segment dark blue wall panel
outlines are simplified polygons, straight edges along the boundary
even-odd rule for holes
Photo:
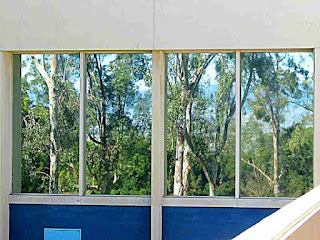
[[[43,236],[44,228],[78,228],[82,229],[82,240],[122,240],[127,239],[150,240],[150,207],[136,207],[92,206],[72,206],[50,205],[16,205],[14,204],[10,206],[10,240],[43,240]]]
[[[211,208],[167,207],[163,207],[163,240],[177,240],[181,239],[186,240],[212,240],[217,239],[221,240],[226,239],[230,239],[236,236],[265,217],[276,211],[278,209],[261,209],[239,208]]]
[[[10,207],[10,240],[43,240],[43,234],[44,228],[78,228],[82,229],[82,240],[132,240],[130,239],[146,240],[150,240],[150,207],[99,206],[73,206],[51,205],[18,205],[12,204]],[[181,240],[231,239],[246,229],[258,222],[278,209],[223,208],[199,208],[177,207],[163,207],[163,240]]]

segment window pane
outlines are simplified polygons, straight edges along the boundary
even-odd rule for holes
[[[231,53],[225,54],[218,54],[199,53],[195,54],[168,54],[167,85],[168,116],[167,127],[167,160],[168,172],[167,183],[169,195],[200,196],[210,195],[225,196],[234,196],[235,148],[235,54]]]
[[[87,150],[86,154],[87,160],[87,194],[136,195],[150,195],[151,187],[151,54],[91,54],[87,56],[87,73],[88,77],[87,86]]]
[[[312,189],[313,140],[313,53],[247,53],[242,55],[242,100],[241,159],[241,196],[278,196],[297,197]]]
[[[22,192],[31,193],[74,193],[78,191],[78,154],[79,142],[78,138],[79,134],[79,83],[80,79],[79,54],[45,54],[43,55],[22,55],[21,80],[21,155],[22,169],[21,178]]]

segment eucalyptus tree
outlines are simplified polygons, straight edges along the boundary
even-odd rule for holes
[[[119,194],[150,194],[150,159],[151,113],[150,109],[151,103],[151,74],[150,57],[143,54],[90,54],[87,58],[88,65],[87,69],[88,83],[88,87],[87,100],[88,104],[87,111],[87,145],[88,193]]]
[[[247,164],[257,171],[266,179],[269,184],[273,186],[273,196],[280,196],[281,191],[279,181],[283,175],[283,171],[280,171],[280,142],[281,132],[284,128],[284,124],[286,120],[286,112],[294,110],[293,106],[297,105],[309,111],[313,108],[306,101],[312,91],[312,86],[309,86],[310,78],[307,71],[290,55],[283,53],[258,53],[253,58],[253,54],[244,55],[245,69],[244,72],[249,71],[246,68],[254,68],[254,84],[248,102],[248,106],[244,110],[249,112],[252,116],[250,121],[262,121],[259,125],[262,130],[261,134],[267,136],[270,128],[272,140],[272,165],[273,169],[272,174],[267,172],[265,167],[259,166],[253,162],[242,158],[242,162]],[[299,119],[289,119],[290,122]],[[249,61],[250,57],[253,61]],[[282,140],[287,142],[287,139]],[[253,116],[256,120],[252,119]]]
[[[22,157],[25,161],[24,171],[28,169],[27,175],[41,175],[44,180],[42,184],[34,191],[47,191],[45,185],[48,179],[49,184],[48,193],[68,192],[72,192],[76,191],[77,177],[77,147],[73,145],[77,142],[78,134],[78,94],[75,88],[75,82],[78,78],[79,68],[79,59],[78,55],[62,55],[50,54],[48,55],[37,55],[25,56],[24,67],[29,69],[22,81],[22,141]],[[33,158],[37,149],[39,151],[38,158]],[[72,173],[67,181],[65,174],[69,174],[70,169]],[[61,179],[66,185],[63,186],[58,183]],[[31,144],[36,148],[30,149],[29,144]],[[46,165],[47,158],[50,159]],[[63,164],[60,166],[62,158]],[[23,188],[29,188],[23,185]]]
[[[208,184],[208,192],[211,197],[215,194],[216,186],[221,184],[223,176],[221,169],[224,161],[232,161],[234,154],[229,155],[232,150],[228,152],[229,157],[226,157],[227,143],[234,143],[230,129],[234,129],[235,99],[235,59],[234,54],[173,54],[169,55],[168,74],[168,132],[169,158],[175,158],[173,178],[173,195],[189,195],[190,190],[189,179],[191,167],[191,161],[196,161],[198,166],[201,170]],[[252,81],[249,81],[245,89],[242,101],[246,100]],[[196,173],[196,168],[192,170]],[[209,85],[205,83],[209,81]]]

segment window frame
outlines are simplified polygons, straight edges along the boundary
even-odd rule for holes
[[[14,170],[19,164],[10,157],[10,170],[13,184],[10,188],[9,204],[52,204],[75,205],[108,205],[131,206],[149,206],[154,207],[161,212],[161,208],[167,206],[192,207],[241,207],[264,208],[279,208],[287,204],[296,199],[287,197],[240,197],[240,126],[241,120],[240,103],[241,81],[241,53],[248,52],[314,52],[314,153],[313,166],[314,164],[314,186],[320,185],[320,141],[317,141],[315,136],[320,132],[320,97],[320,83],[316,85],[316,81],[320,82],[320,48],[314,49],[255,49],[233,50],[175,50],[113,51],[37,51],[15,52],[10,53],[13,57],[12,65],[14,71],[11,72],[11,79],[17,78],[17,64],[14,56],[22,54],[37,54],[41,53],[52,54],[63,54],[74,53],[80,54],[80,109],[79,124],[80,128],[79,141],[79,194],[53,194],[19,193],[14,186],[18,172]],[[214,197],[192,196],[187,197],[179,196],[166,196],[166,166],[167,162],[166,153],[166,123],[167,119],[166,94],[166,54],[171,53],[202,53],[236,53],[236,59],[236,126],[235,197],[222,197],[218,196]],[[152,64],[153,68],[152,75],[152,136],[151,171],[151,195],[85,195],[85,147],[85,139],[86,79],[86,55],[92,53],[116,54],[121,53],[152,53]],[[13,91],[9,93],[14,97]],[[13,108],[15,100],[10,108]],[[154,114],[159,115],[157,119]],[[14,118],[12,118],[12,127],[13,123]],[[15,116],[13,112],[11,116]]]

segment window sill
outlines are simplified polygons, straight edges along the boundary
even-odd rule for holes
[[[122,206],[151,206],[151,196],[139,196],[97,195],[88,195],[84,196],[70,195],[64,195],[60,194],[56,195],[50,194],[13,194],[9,196],[9,204],[31,204],[54,205],[99,205]],[[242,198],[237,199],[233,197],[180,197],[166,196],[162,198],[162,206],[165,207],[219,207],[246,208],[280,208],[295,200],[295,198],[274,198],[270,197]]]

